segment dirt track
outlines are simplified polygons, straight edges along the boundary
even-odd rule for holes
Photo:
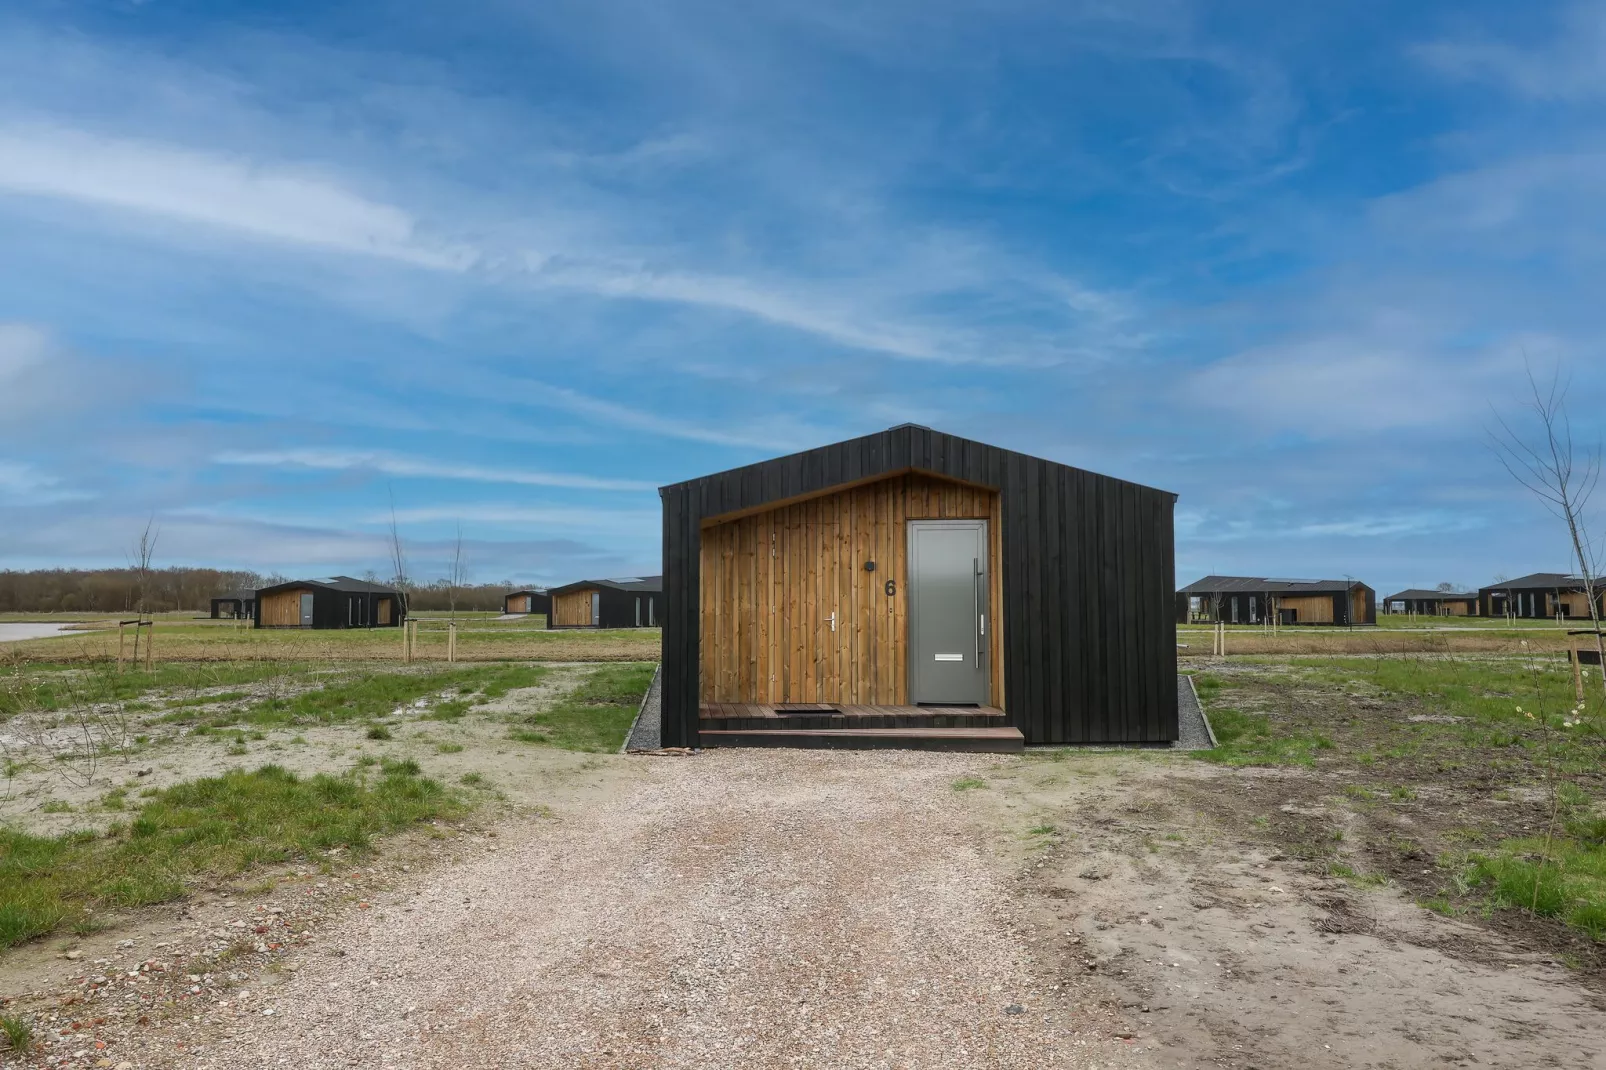
[[[1424,912],[1396,888],[1357,888],[1274,851],[1220,810],[1231,792],[1282,798],[1274,782],[1308,771],[1229,770],[1176,756],[1083,753],[1055,760],[962,756],[748,751],[675,758],[612,758],[588,768],[582,795],[551,783],[552,817],[511,821],[456,863],[401,876],[394,888],[313,925],[284,971],[198,994],[140,1027],[105,1034],[112,1048],[73,1064],[145,1067],[934,1068],[1224,1067],[1291,1070],[1459,1065],[1606,1068],[1606,1018],[1597,989],[1584,978],[1486,928]],[[103,1014],[94,1001],[70,1014]]]
[[[1042,976],[972,806],[949,785],[978,763],[956,756],[744,752],[632,760],[654,764],[614,797],[499,838],[499,849],[355,914],[337,931],[325,933],[291,983],[209,1012],[204,1023],[177,1021],[118,1043],[115,1056],[141,1066],[296,1067],[777,1067],[1040,1068],[1149,1064],[1116,1015],[1098,1005],[1093,993]]]

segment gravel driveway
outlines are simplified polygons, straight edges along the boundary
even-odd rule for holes
[[[326,932],[290,983],[257,994],[200,1052],[183,1055],[179,1065],[232,1067],[853,1068],[1031,1068],[1147,1065],[1147,1056],[1091,994],[1039,972],[1010,890],[1012,873],[989,854],[997,847],[952,781],[983,766],[965,755],[730,750],[683,758],[630,758],[649,765],[617,795],[500,837],[496,851],[438,873]],[[135,1065],[173,1059],[173,1044],[148,1035]]]

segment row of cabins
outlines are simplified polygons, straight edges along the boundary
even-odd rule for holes
[[[663,576],[589,581],[509,595],[511,612],[538,612],[544,594],[549,628],[661,626],[661,741],[664,746],[924,747],[1008,752],[1030,744],[1166,744],[1178,739],[1180,706],[1175,624],[1179,618],[1339,625],[1375,623],[1378,605],[1372,589],[1359,582],[1211,576],[1178,591],[1174,571],[1174,494],[906,423],[874,434],[662,487]],[[359,597],[376,626],[383,593],[337,577],[335,619]],[[1499,615],[1501,605],[1542,616],[1551,606],[1512,582],[1482,610]],[[304,583],[256,592],[255,617],[264,625],[269,598],[293,587],[312,598],[311,622],[319,620],[318,587]],[[392,623],[405,614],[405,602],[393,591]]]
[[[1376,624],[1378,611],[1430,616],[1541,619],[1589,619],[1589,594],[1581,577],[1554,573],[1537,573],[1467,592],[1409,589],[1387,596],[1380,605],[1372,588],[1356,580],[1314,580],[1219,576],[1208,576],[1179,590],[1176,597],[1176,622],[1254,624],[1274,621],[1280,624],[1355,625]],[[1596,580],[1594,593],[1600,615],[1606,618],[1606,580]]]
[[[262,589],[227,592],[211,599],[210,614],[213,619],[250,619],[255,627],[332,629],[400,626],[407,618],[406,596],[394,587],[344,576],[290,581]],[[513,615],[545,614],[548,628],[605,628],[656,627],[662,606],[662,577],[587,580],[548,590],[526,590],[511,592],[504,597],[504,613]]]
[[[1591,615],[1586,585],[1581,576],[1553,573],[1537,573],[1513,579],[1501,581],[1473,592],[1450,592],[1408,589],[1388,597],[1386,605],[1389,612],[1441,616],[1474,616],[1496,618],[1542,619],[1588,619]],[[1597,613],[1606,618],[1606,580],[1597,579],[1594,584]]]

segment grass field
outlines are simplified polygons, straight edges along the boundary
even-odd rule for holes
[[[1227,625],[1226,632],[1227,655],[1351,655],[1432,654],[1517,654],[1528,648],[1563,652],[1572,642],[1565,629],[1551,624],[1512,627],[1501,621],[1489,621],[1478,625],[1433,627],[1357,627],[1284,626],[1274,631],[1259,625]],[[1178,656],[1187,659],[1212,656],[1212,630],[1209,626],[1183,625],[1177,627]]]
[[[1596,942],[1606,940],[1606,710],[1597,669],[1589,669],[1581,705],[1567,660],[1531,646],[1522,655],[1361,658],[1245,658],[1214,663],[1193,677],[1221,745],[1201,758],[1233,765],[1304,767],[1320,773],[1317,779],[1294,777],[1277,782],[1286,799],[1254,819],[1286,827],[1297,851],[1331,859],[1337,874],[1356,879],[1370,873],[1405,884],[1430,908],[1451,914],[1508,909],[1563,921]],[[1298,816],[1326,810],[1345,816],[1330,827]],[[1340,842],[1363,829],[1347,859],[1339,860]]]
[[[401,665],[327,660],[169,662],[120,673],[102,661],[13,661],[0,669],[0,742],[5,752],[0,832],[0,949],[55,931],[91,932],[118,912],[184,897],[197,882],[216,882],[289,861],[319,862],[332,847],[361,854],[381,837],[425,820],[456,817],[535,776],[539,751],[617,752],[654,672],[654,661],[557,666],[518,661]]]
[[[402,660],[403,630],[396,628],[335,630],[257,629],[237,627],[231,622],[159,622],[154,629],[153,653],[155,661],[261,661],[290,662]],[[586,630],[550,630],[521,621],[476,623],[457,628],[456,656],[462,660],[617,661],[656,660],[660,646],[658,629]],[[68,633],[59,637],[0,644],[0,665],[8,661],[115,661],[118,650],[118,632],[113,628]],[[449,634],[444,621],[432,619],[420,623],[415,654],[422,661],[445,660]]]

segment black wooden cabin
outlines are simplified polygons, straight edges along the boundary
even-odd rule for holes
[[[608,629],[657,626],[663,609],[662,576],[650,576],[615,579],[584,580],[549,589],[550,608],[547,614],[547,629],[588,628]]]
[[[1475,592],[1450,592],[1422,589],[1408,589],[1389,595],[1384,601],[1385,610],[1390,613],[1404,613],[1428,616],[1478,616],[1479,595]]]
[[[1178,624],[1197,623],[1264,624],[1275,620],[1278,624],[1342,626],[1377,624],[1377,601],[1374,589],[1359,581],[1228,576],[1210,575],[1188,585],[1176,593],[1176,620]]]
[[[662,735],[665,745],[915,746],[975,750],[1019,749],[1022,744],[1165,743],[1178,737],[1176,646],[1172,619],[1174,494],[906,423],[890,430],[660,488],[664,525]]]
[[[1521,619],[1555,619],[1558,615],[1567,619],[1590,619],[1590,608],[1583,579],[1578,575],[1537,573],[1479,588],[1478,597],[1479,615],[1486,617],[1513,617]],[[1606,580],[1597,579],[1594,588],[1598,611],[1606,618]]]
[[[252,590],[242,590],[223,593],[210,599],[210,618],[215,619],[227,619],[250,618],[254,616],[254,609],[256,592]]]
[[[400,627],[407,618],[406,595],[392,587],[342,576],[331,578],[289,581],[256,591],[254,626],[260,628],[299,628],[326,629]]]
[[[510,592],[504,596],[504,614],[511,615],[517,614],[524,615],[542,614],[550,617],[551,603],[551,594],[543,589],[531,589]]]

